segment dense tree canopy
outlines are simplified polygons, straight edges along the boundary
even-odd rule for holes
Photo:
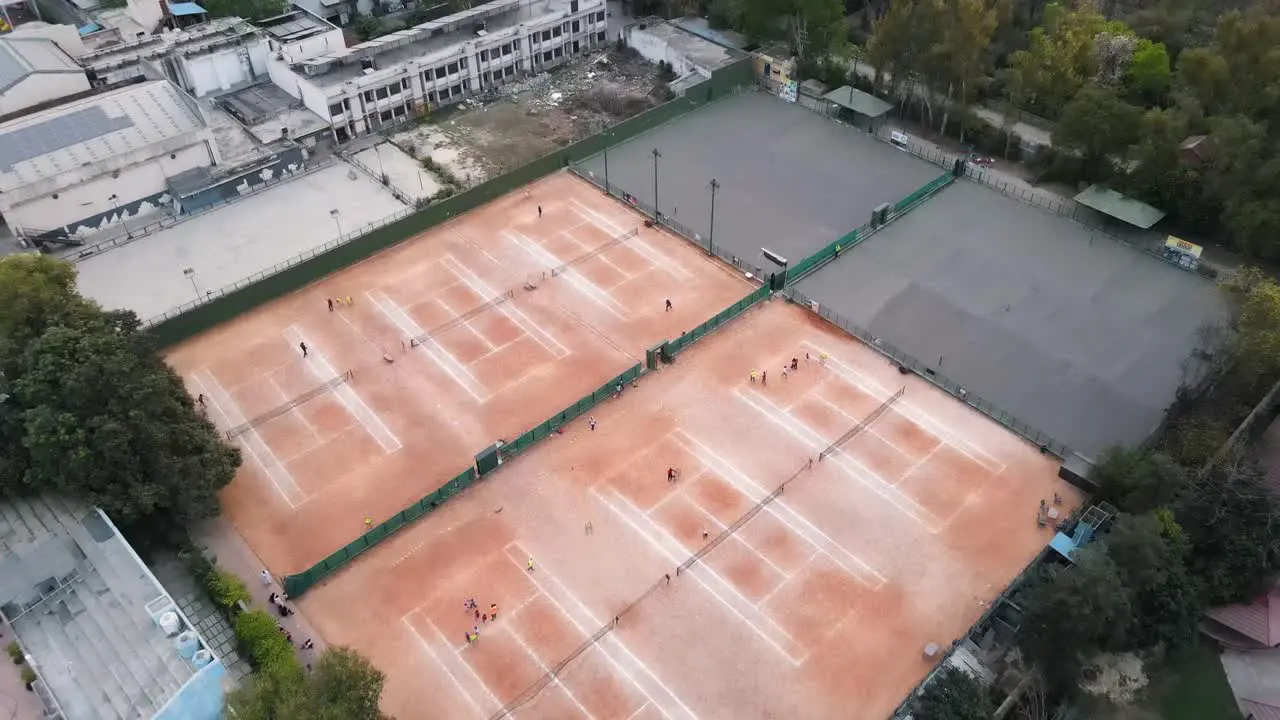
[[[385,676],[356,651],[343,647],[334,647],[326,650],[314,664],[310,673],[304,673],[299,665],[291,659],[264,667],[245,680],[227,699],[227,706],[238,720],[391,720],[378,708]]]
[[[996,708],[988,688],[970,674],[949,665],[939,672],[924,689],[920,696],[913,701],[910,715],[916,720],[990,720]]]
[[[239,451],[224,444],[211,423],[196,410],[180,379],[160,358],[150,338],[140,330],[136,316],[128,312],[105,312],[76,293],[74,270],[68,263],[39,255],[16,255],[0,260],[0,370],[5,398],[0,404],[0,497],[60,492],[97,505],[128,528],[158,522],[184,523],[218,513],[217,492],[233,478],[240,461]]]

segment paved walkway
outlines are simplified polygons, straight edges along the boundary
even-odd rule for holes
[[[157,558],[150,566],[156,577],[174,599],[180,609],[209,645],[214,654],[221,659],[229,677],[236,685],[250,670],[248,664],[239,654],[232,627],[220,610],[213,605],[206,591],[198,586],[196,581],[179,558],[171,555]]]
[[[1015,119],[1010,125],[1011,130],[1026,142],[1035,145],[1052,146],[1052,133],[1044,128]],[[991,108],[976,103],[970,106],[972,112],[993,127],[1000,128],[1005,126],[1005,119],[1000,112]],[[872,80],[875,76],[875,68],[864,62],[855,63],[850,62],[850,66],[852,70],[865,79]],[[944,98],[933,92],[931,99],[935,107],[939,106]],[[922,84],[916,86],[916,94],[919,95],[931,91]],[[888,79],[890,74],[884,73],[883,78]]]
[[[24,666],[14,665],[6,654],[0,657],[0,712],[0,720],[38,720],[43,717],[41,704],[35,693],[27,691],[21,680],[21,671]],[[14,641],[16,636],[7,623],[0,622],[0,647],[7,648],[10,643]]]
[[[296,612],[288,618],[281,618],[268,601],[270,592],[283,593],[279,578],[270,586],[263,586],[259,575],[264,566],[227,520],[219,518],[201,525],[193,531],[193,539],[199,547],[206,548],[213,554],[219,567],[240,577],[246,584],[253,598],[252,607],[268,611],[291,634],[296,648],[308,639],[312,639],[315,646],[313,650],[296,650],[299,661],[308,666],[327,646],[323,638],[318,635],[293,603],[288,604]]]

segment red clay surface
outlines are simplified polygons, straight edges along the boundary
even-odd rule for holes
[[[558,677],[512,713],[517,718],[729,718],[884,718],[931,668],[922,650],[931,641],[944,648],[965,633],[1002,589],[1048,542],[1052,531],[1036,527],[1038,503],[1060,493],[1064,515],[1080,503],[1079,493],[1056,477],[1056,462],[1003,428],[915,376],[902,376],[879,355],[801,308],[775,299],[749,312],[595,411],[597,430],[579,420],[370,553],[302,598],[301,607],[327,641],[357,647],[388,674],[383,707],[400,717],[491,718],[621,612],[617,627],[563,668]],[[785,492],[682,575],[675,567],[779,484],[800,471]],[[868,428],[823,462],[807,463],[905,384],[905,396]],[[496,622],[479,622],[462,605],[467,598],[500,606]],[[482,631],[478,644],[468,647],[463,635],[475,625]],[[802,366],[784,379],[780,368],[795,355]],[[752,369],[768,370],[768,384],[749,382]],[[678,483],[665,480],[671,465],[682,470]],[[630,610],[623,609],[656,584],[656,589]]]
[[[681,239],[643,228],[641,218],[570,175],[561,172],[179,345],[167,360],[184,376],[193,395],[204,394],[210,418],[226,429],[260,415],[351,369],[354,378],[235,439],[244,448],[244,468],[223,496],[226,515],[277,577],[303,570],[361,534],[367,526],[397,513],[461,471],[478,451],[500,438],[514,438],[643,359],[644,350],[701,322],[752,290],[745,280]],[[553,275],[548,270],[580,258],[571,271]],[[639,234],[615,245],[610,240],[638,227]],[[352,298],[329,311],[325,300],[330,297]],[[485,303],[510,291],[511,298],[485,309]],[[431,340],[414,345],[409,339],[430,333]],[[304,341],[310,350],[304,360],[298,345]]]

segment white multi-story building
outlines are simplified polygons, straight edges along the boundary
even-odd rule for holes
[[[311,43],[272,43],[267,68],[272,81],[321,117],[329,119],[335,140],[344,142],[464,99],[468,96],[552,67],[608,42],[606,0],[497,0],[348,48],[319,48],[320,37]]]

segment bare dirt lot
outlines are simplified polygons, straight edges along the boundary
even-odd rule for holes
[[[583,56],[551,72],[539,74],[466,101],[392,137],[392,141],[418,158],[430,157],[438,164],[448,168],[463,185],[472,185],[536,159],[662,102],[664,89],[657,79],[658,69],[637,56],[611,48]]]

